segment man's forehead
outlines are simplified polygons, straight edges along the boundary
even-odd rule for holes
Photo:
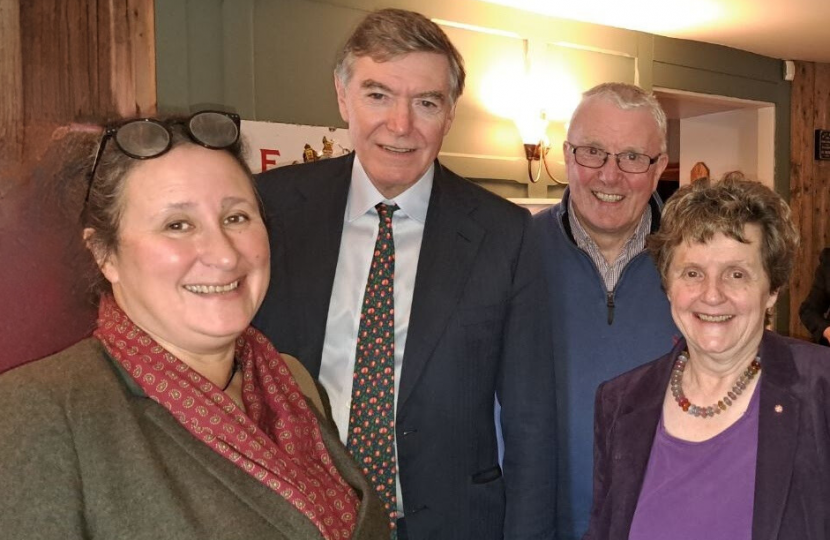
[[[569,125],[568,136],[570,142],[577,144],[609,144],[613,143],[638,147],[653,144],[659,144],[659,126],[647,107],[640,107],[632,109],[622,109],[612,102],[591,97],[586,100],[580,107]]]
[[[436,86],[449,88],[451,81],[451,76],[449,63],[445,56],[437,53],[425,52],[410,52],[383,59],[376,59],[369,55],[357,57],[352,66],[352,77],[359,85],[363,86],[365,80],[370,79],[376,80],[382,83],[384,78],[412,79],[417,78]]]

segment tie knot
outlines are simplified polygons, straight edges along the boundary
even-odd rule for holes
[[[393,205],[388,205],[385,203],[378,203],[375,207],[378,213],[380,219],[383,220],[387,218],[391,218],[394,212],[400,208],[397,204]]]

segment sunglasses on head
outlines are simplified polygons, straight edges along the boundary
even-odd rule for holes
[[[172,146],[173,134],[170,125],[183,125],[192,141],[206,148],[218,150],[229,148],[239,140],[240,132],[240,118],[238,114],[215,111],[200,111],[187,118],[167,121],[163,122],[152,118],[135,119],[106,128],[99,145],[91,171],[89,184],[85,202],[88,201],[97,168],[108,141],[112,139],[120,151],[131,158],[142,160],[156,158],[166,153]]]

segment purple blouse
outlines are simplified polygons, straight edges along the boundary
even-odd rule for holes
[[[713,438],[700,442],[691,442],[678,439],[667,433],[661,416],[629,534],[629,540],[701,540],[751,540],[756,464],[758,440],[759,383],[754,390],[748,409],[734,424]]]

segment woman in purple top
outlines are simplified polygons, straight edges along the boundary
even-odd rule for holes
[[[648,240],[671,304],[672,316],[684,337],[669,354],[601,385],[595,403],[594,499],[587,539],[675,540],[826,539],[830,537],[830,350],[816,345],[784,338],[764,329],[767,316],[789,278],[798,239],[787,204],[771,190],[734,172],[718,182],[700,181],[680,189],[666,204],[659,231]]]

